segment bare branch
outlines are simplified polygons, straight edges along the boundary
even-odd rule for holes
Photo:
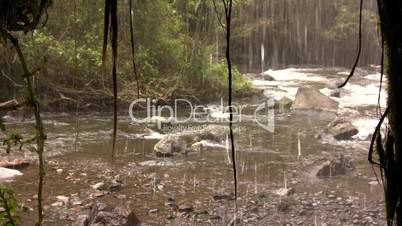
[[[225,29],[225,26],[222,21],[221,17],[218,11],[215,0],[212,0],[215,12],[218,19],[219,23],[223,29],[224,27]]]
[[[16,110],[22,107],[27,103],[24,102],[20,103],[19,104],[17,100],[13,99],[14,100],[5,101],[7,102],[0,103],[0,111],[7,111]]]

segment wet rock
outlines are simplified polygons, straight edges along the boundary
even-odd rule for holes
[[[30,162],[26,160],[16,159],[10,161],[4,160],[0,160],[0,167],[2,167],[12,169],[20,169],[25,168],[29,166]]]
[[[122,185],[122,183],[120,181],[116,180],[112,180],[109,186],[109,190],[112,191],[119,191],[121,189]]]
[[[330,92],[330,97],[340,98],[341,96],[340,90],[334,90]]]
[[[291,109],[294,110],[311,110],[324,111],[335,112],[336,114],[338,107],[338,102],[330,98],[323,94],[318,90],[313,88],[307,88],[303,87],[298,89],[294,103],[292,105]]]
[[[154,214],[158,212],[159,210],[155,208],[153,209],[151,209],[147,212],[150,214]]]
[[[216,200],[234,200],[234,194],[232,193],[226,192],[228,193],[220,193],[213,195],[213,199]]]
[[[88,226],[89,224],[89,219],[88,215],[79,215],[76,219],[74,223],[73,222],[73,226]]]
[[[193,143],[188,150],[189,153],[200,153],[202,151],[203,147],[203,143],[201,142],[195,142],[197,143]]]
[[[268,81],[275,81],[275,78],[268,74],[264,73],[260,74],[263,76],[263,80]]]
[[[185,140],[178,136],[167,136],[158,142],[154,147],[154,153],[155,151],[157,157],[173,157],[175,153],[185,153],[186,151],[187,144],[186,144]]]
[[[123,200],[127,199],[127,195],[123,194],[119,194],[118,196],[117,194],[117,199],[122,200]]]
[[[192,206],[188,204],[182,204],[178,206],[178,211],[184,213],[188,213],[194,211],[194,210],[193,206]]]
[[[293,102],[290,98],[284,97],[283,96],[280,100],[276,101],[275,106],[275,108],[283,111],[284,110],[289,110],[291,107],[293,103]]]
[[[290,209],[290,205],[286,200],[282,200],[277,206],[277,210],[280,212],[288,212]]]
[[[350,122],[345,120],[345,119],[338,118],[331,122],[327,125],[328,129],[329,132],[333,135],[335,139],[340,140],[348,140],[350,139],[359,132],[357,128]]]
[[[336,80],[332,80],[327,83],[327,88],[332,89],[337,89],[342,83],[342,81]]]
[[[24,175],[19,171],[14,169],[10,169],[2,167],[0,167],[0,180],[10,179],[16,176]]]
[[[127,220],[125,226],[137,226],[141,225],[141,222],[140,221],[133,211],[132,210],[128,216],[127,215]]]
[[[198,136],[201,140],[209,140],[219,142],[221,142],[226,139],[227,128],[225,126],[215,125],[208,125],[207,127],[203,128]]]
[[[105,195],[105,193],[101,191],[98,191],[92,194],[94,195],[92,196],[97,197],[101,197]]]
[[[242,224],[241,223],[241,222],[240,218],[234,217],[236,218],[232,218],[228,225],[229,226],[233,226]]]
[[[68,205],[69,201],[69,198],[65,196],[58,196],[56,197],[57,201],[61,202],[65,205]]]
[[[78,200],[74,200],[74,202],[73,200],[71,204],[73,205],[71,206],[77,206],[82,205],[82,201]]]
[[[279,188],[281,189],[274,190],[273,193],[280,196],[288,196],[294,193],[294,189],[290,188]]]
[[[98,183],[97,183],[91,187],[96,190],[101,190],[105,189],[105,185],[104,182],[100,182]]]
[[[63,205],[63,202],[58,201],[53,203],[50,205],[53,207],[58,207]]]
[[[317,177],[321,178],[325,178],[334,176],[343,175],[352,170],[353,170],[354,166],[351,160],[352,159],[346,158],[342,155],[338,156],[329,162],[325,163],[318,171],[316,175]]]
[[[141,224],[140,220],[137,217],[134,212],[127,207],[128,205],[123,206],[119,206],[114,208],[103,203],[95,202],[91,205],[91,209],[88,211],[80,213],[76,219],[73,225],[78,226],[96,225],[125,226],[136,226]]]

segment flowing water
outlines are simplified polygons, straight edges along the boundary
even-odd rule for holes
[[[240,186],[240,196],[246,196],[251,193],[258,193],[271,188],[299,185],[310,191],[319,191],[329,187],[338,187],[344,192],[357,192],[363,196],[380,198],[381,194],[380,189],[373,190],[369,182],[375,180],[374,175],[365,159],[369,142],[368,138],[377,123],[377,107],[379,84],[378,68],[373,66],[357,70],[357,75],[341,92],[341,98],[332,98],[340,103],[338,116],[346,117],[359,129],[359,133],[349,141],[338,141],[327,135],[318,140],[317,136],[335,116],[331,114],[312,112],[297,114],[289,112],[275,112],[275,132],[267,131],[256,124],[253,120],[253,112],[263,98],[245,98],[236,100],[240,104],[248,104],[243,121],[235,124],[235,139]],[[150,224],[158,221],[156,216],[149,216],[147,211],[152,208],[163,209],[166,195],[159,196],[154,193],[169,194],[191,202],[207,199],[218,190],[231,189],[232,174],[229,156],[227,152],[228,141],[217,144],[210,143],[210,148],[198,154],[184,155],[162,159],[154,156],[153,147],[165,134],[146,129],[144,124],[133,124],[127,113],[122,110],[119,118],[117,156],[113,165],[115,170],[139,172],[151,177],[145,191],[147,195],[142,196],[136,188],[140,182],[126,181],[122,192],[135,200],[138,215]],[[107,114],[86,113],[80,115],[78,119],[79,131],[76,149],[75,146],[77,117],[70,114],[44,114],[44,122],[48,138],[46,144],[47,159],[51,162],[46,185],[50,190],[45,203],[51,204],[53,195],[78,192],[83,187],[87,188],[97,182],[97,176],[92,172],[104,173],[102,166],[111,164],[111,116]],[[264,72],[275,78],[275,81],[265,81],[262,75],[248,75],[252,81],[255,88],[264,89],[265,99],[270,97],[278,99],[285,96],[293,100],[298,87],[315,87],[320,89],[322,93],[329,95],[334,88],[333,84],[340,81],[346,77],[347,69],[341,68],[290,68],[282,70]],[[356,168],[354,174],[324,180],[318,179],[306,172],[299,172],[308,162],[317,158],[334,155],[336,153],[344,153],[355,156]],[[15,178],[14,184],[18,194],[27,199],[32,196],[36,167],[29,167],[21,171],[26,175]],[[6,116],[7,125],[15,130],[26,131],[33,122],[29,119],[22,120]],[[81,174],[87,179],[75,181],[70,188],[63,181]],[[60,165],[53,166],[53,162],[64,163],[65,171],[61,174],[54,172]],[[203,126],[191,121],[184,125],[188,129]],[[170,178],[168,183],[161,185],[155,182],[161,178]],[[217,101],[208,105],[212,110],[221,103]],[[380,102],[384,106],[386,95],[383,90]],[[215,117],[219,117],[219,112],[209,111]],[[356,173],[367,175],[356,179]],[[161,209],[158,215],[162,216],[165,212]],[[185,115],[186,109],[181,109],[181,113]],[[302,174],[296,179],[293,175]]]

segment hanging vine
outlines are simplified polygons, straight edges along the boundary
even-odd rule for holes
[[[140,98],[140,90],[139,77],[136,65],[135,58],[135,44],[134,39],[133,20],[133,16],[132,0],[129,0],[129,4],[130,28],[130,35],[131,49],[132,61],[133,71],[136,82],[137,94],[137,98]]]
[[[102,57],[102,71],[105,72],[106,62],[106,58],[109,34],[110,34],[112,51],[112,69],[113,91],[113,122],[112,143],[112,159],[114,159],[116,150],[117,123],[117,103],[118,99],[117,94],[117,63],[118,31],[117,8],[117,0],[105,0],[104,28],[103,42]]]

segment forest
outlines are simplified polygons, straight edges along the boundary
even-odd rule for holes
[[[281,68],[292,65],[315,64],[333,66],[350,66],[355,51],[358,20],[358,1],[335,1],[329,2],[304,0],[294,4],[289,1],[242,1],[234,5],[232,45],[233,57],[236,67],[234,78],[234,92],[241,96],[252,87],[237,72],[262,72],[271,68]],[[135,47],[135,54],[141,94],[165,101],[174,94],[180,96],[192,96],[194,100],[220,97],[226,93],[226,67],[224,61],[224,30],[220,27],[211,1],[195,1],[158,1],[147,3],[133,1],[133,20]],[[102,35],[103,25],[103,2],[67,1],[63,0],[49,8],[47,25],[31,33],[21,35],[22,48],[30,65],[47,65],[39,72],[45,76],[38,76],[43,106],[54,111],[73,110],[76,104],[74,100],[90,105],[97,110],[103,109],[109,104],[112,96],[110,76],[100,77]],[[118,64],[119,90],[119,100],[124,103],[130,103],[137,93],[135,77],[132,72],[130,42],[129,5],[126,0],[123,4],[119,4],[119,60]],[[21,71],[12,49],[2,48],[1,87],[3,91],[0,98],[6,100],[18,94],[18,89],[9,89],[22,82],[10,76]],[[373,64],[379,62],[378,49],[378,42],[373,42],[371,37],[376,35],[375,4],[366,4],[364,26],[364,47],[367,54],[361,59],[363,64]],[[68,102],[64,97],[73,99]],[[262,51],[266,53],[262,60]],[[211,88],[208,92],[203,87]]]
[[[365,1],[361,0],[221,0],[160,0],[156,1],[124,0],[85,1],[81,0],[0,0],[0,224],[8,225],[308,225],[402,225],[402,186],[399,138],[402,132],[399,85],[402,37],[400,12],[402,4],[388,0]]]

